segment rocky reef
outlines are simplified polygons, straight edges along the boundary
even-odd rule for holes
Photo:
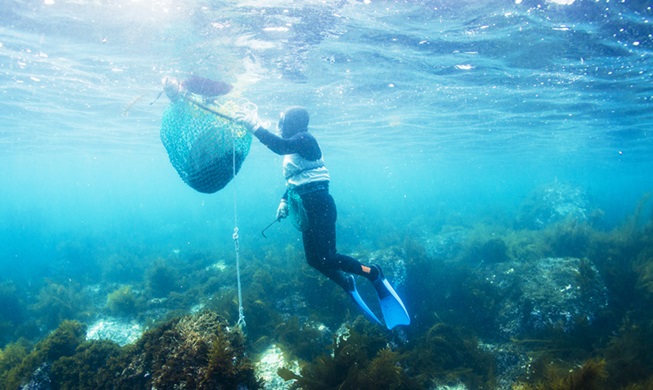
[[[390,331],[365,319],[343,290],[306,264],[299,241],[243,247],[242,294],[246,328],[230,327],[240,319],[234,265],[228,257],[232,248],[212,252],[175,250],[167,254],[149,254],[137,248],[104,248],[108,254],[99,272],[72,280],[54,275],[28,288],[12,281],[0,283],[0,347],[0,388],[7,389],[300,389],[558,389],[649,389],[653,383],[653,317],[649,309],[653,303],[653,221],[648,194],[622,224],[608,229],[593,221],[590,199],[577,186],[557,183],[535,191],[512,216],[465,219],[458,216],[434,221],[422,215],[412,223],[342,251],[368,264],[379,264],[404,300],[411,317],[411,325]],[[373,287],[360,276],[359,291],[374,311],[381,314]]]
[[[515,218],[515,227],[519,229],[527,229],[538,230],[551,226],[551,224],[562,221],[568,217],[577,221],[585,222],[590,219],[591,213],[587,193],[583,188],[569,183],[562,183],[557,181],[552,183],[542,186],[531,192],[522,203]]]
[[[124,347],[107,340],[85,340],[86,327],[77,321],[66,321],[46,338],[31,348],[17,344],[7,346],[0,356],[0,386],[4,389],[171,389],[255,389],[261,386],[254,374],[254,370],[245,350],[245,338],[238,328],[231,328],[215,313],[206,311],[197,314],[174,318],[147,331],[135,343]]]
[[[497,295],[504,297],[497,304],[495,321],[497,333],[504,337],[519,338],[552,328],[568,333],[573,331],[578,324],[592,324],[608,304],[607,290],[597,269],[589,260],[569,257],[563,258],[553,258],[549,257],[538,260],[532,263],[508,262],[484,266],[482,274],[486,275],[486,282],[497,287]]]

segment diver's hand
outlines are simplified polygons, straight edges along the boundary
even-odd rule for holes
[[[289,209],[287,201],[284,199],[282,199],[279,205],[277,210],[276,215],[277,220],[283,219],[287,217],[289,213]]]
[[[263,123],[259,119],[257,114],[255,111],[250,113],[242,111],[239,111],[234,115],[234,119],[239,123],[243,125],[250,133],[254,134],[257,130],[263,126]]]
[[[179,98],[179,96],[182,92],[181,83],[177,79],[167,76],[162,79],[163,89],[166,94],[171,102],[176,102]]]

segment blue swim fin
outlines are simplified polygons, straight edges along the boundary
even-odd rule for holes
[[[399,325],[410,325],[410,318],[403,303],[392,286],[384,276],[381,270],[378,266],[374,266],[379,272],[378,278],[373,283],[373,284],[378,296],[386,327],[390,330]]]
[[[347,277],[351,290],[347,292],[361,309],[367,318],[374,322],[378,323],[379,325],[383,325],[382,323],[370,309],[364,301],[358,292],[356,288],[355,281],[352,275]]]

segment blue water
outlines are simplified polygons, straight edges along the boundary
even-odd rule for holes
[[[332,178],[332,191],[339,208],[339,247],[345,252],[371,246],[387,234],[413,235],[408,226],[436,232],[446,220],[472,224],[497,218],[510,221],[521,203],[535,188],[555,182],[570,183],[586,191],[592,207],[604,211],[602,226],[606,231],[625,222],[642,196],[653,189],[653,11],[647,1],[539,1],[268,1],[4,0],[0,14],[0,280],[28,285],[49,278],[73,280],[114,251],[148,258],[201,250],[222,253],[226,261],[233,261],[232,232],[236,208],[242,248],[269,248],[280,251],[300,238],[288,222],[273,226],[264,240],[259,231],[274,219],[277,202],[284,190],[280,159],[256,141],[236,180],[214,195],[199,194],[183,183],[171,165],[159,138],[160,120],[169,101],[164,96],[153,103],[165,75],[182,78],[191,74],[232,82],[237,93],[258,105],[261,117],[274,119],[288,105],[304,105],[311,114],[311,129],[321,144]]]

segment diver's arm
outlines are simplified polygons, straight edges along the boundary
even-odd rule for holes
[[[256,114],[249,114],[240,112],[235,115],[234,119],[246,127],[248,131],[255,136],[274,153],[281,155],[287,155],[296,153],[309,160],[316,160],[322,157],[321,151],[317,142],[314,137],[305,131],[300,132],[289,138],[283,138],[276,135],[265,128],[263,122],[261,122]]]
[[[258,139],[272,151],[277,154],[282,155],[294,154],[295,153],[304,154],[307,149],[309,138],[304,136],[306,133],[299,133],[290,138],[286,139],[282,138],[263,128],[260,128],[253,132],[253,133]]]

